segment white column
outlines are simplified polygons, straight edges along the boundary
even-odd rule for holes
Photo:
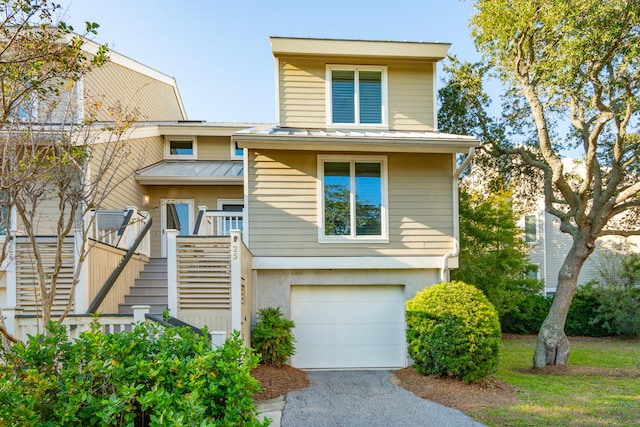
[[[177,318],[178,308],[177,270],[177,242],[176,242],[179,231],[174,229],[168,229],[166,232],[166,249],[167,261],[168,283],[168,307],[170,311],[170,315]]]
[[[87,264],[88,258],[80,265],[80,259],[87,249],[86,244],[83,238],[85,232],[84,227],[88,220],[87,218],[83,218],[82,224],[77,224],[74,233],[74,271],[79,268],[78,278],[78,282],[76,286],[75,293],[74,312],[77,314],[81,314],[85,313],[89,305],[88,272]]]
[[[209,331],[212,347],[213,351],[225,343],[226,339],[226,331]]]
[[[242,282],[241,278],[242,270],[242,239],[241,232],[237,230],[233,230],[230,232],[231,244],[231,260],[230,264],[231,270],[231,322],[232,330],[236,330],[241,331],[242,302],[241,299],[241,286]]]
[[[10,229],[5,238],[13,238],[9,245],[6,258],[4,264],[6,267],[6,284],[7,288],[6,299],[6,303],[7,307],[17,307],[17,280],[16,267],[17,261],[16,257],[17,251],[17,233],[15,207],[12,208],[10,223]]]
[[[199,218],[201,213],[202,214],[201,221],[199,225],[198,234],[196,235],[201,236],[206,236],[208,232],[207,225],[207,221],[206,214],[207,206],[198,206],[198,213],[197,217]]]
[[[131,218],[129,224],[127,224],[122,237],[121,241],[123,241],[127,249],[129,249],[133,246],[141,228],[141,225],[137,213],[137,208],[134,206],[127,206],[127,213],[132,212]]]
[[[149,312],[151,307],[148,305],[134,305],[133,307],[132,305],[133,315],[133,321],[136,322],[145,322],[146,320],[146,316]]]

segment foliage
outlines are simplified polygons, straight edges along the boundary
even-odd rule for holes
[[[292,330],[295,325],[293,321],[285,318],[279,308],[269,307],[258,310],[258,321],[253,331],[252,338],[252,345],[256,352],[262,356],[261,363],[271,365],[277,367],[283,365],[291,355],[295,354],[294,341]]]
[[[546,297],[541,294],[528,294],[516,304],[515,309],[501,316],[500,320],[502,331],[506,333],[523,334],[529,334],[538,332],[548,312],[552,301],[552,297]]]
[[[477,0],[471,22],[472,36],[487,63],[477,67],[456,67],[456,77],[451,81],[465,90],[451,90],[449,98],[480,101],[471,103],[475,135],[487,142],[486,152],[497,154],[508,160],[501,163],[509,171],[501,171],[510,179],[521,179],[537,191],[530,194],[544,196],[545,210],[559,219],[561,231],[570,235],[573,241],[558,278],[556,295],[540,331],[540,342],[533,361],[536,367],[567,362],[569,346],[563,331],[581,267],[593,251],[597,238],[609,234],[629,235],[640,233],[636,225],[640,215],[640,188],[639,171],[640,135],[637,130],[640,107],[640,6],[637,0],[582,0],[570,3],[545,0],[530,2],[513,2],[506,0]],[[477,110],[486,112],[486,99],[481,82],[488,69],[493,70],[504,86],[504,110],[501,118],[492,118],[489,126],[485,126],[488,114],[479,114]],[[563,160],[564,149],[571,149],[578,160],[572,163]]]
[[[96,321],[90,331],[83,332],[77,340],[68,341],[64,327],[52,322],[49,326],[49,336],[32,336],[27,343],[14,345],[12,353],[4,354],[4,362],[0,367],[0,424],[25,426],[46,425],[66,426],[83,425],[121,426],[126,425],[171,425],[214,426],[259,425],[252,396],[260,388],[257,382],[250,374],[250,370],[256,366],[258,358],[244,347],[237,333],[218,349],[212,351],[207,337],[193,333],[190,328],[171,328],[162,330],[157,324],[137,324],[133,331],[104,335]]]
[[[455,282],[441,283],[424,289],[406,303],[407,339],[409,354],[417,371],[426,375],[450,376],[462,379],[465,383],[476,382],[497,370],[501,335],[500,326],[496,310],[480,290],[468,284]]]
[[[526,275],[530,272],[535,272],[536,266],[529,264],[526,252],[526,245],[522,237],[522,229],[516,224],[510,201],[511,192],[505,188],[492,192],[475,191],[462,186],[460,190],[460,245],[459,268],[451,272],[452,279],[470,283],[482,290],[501,316],[518,309],[518,305],[528,296],[539,293],[543,283]]]

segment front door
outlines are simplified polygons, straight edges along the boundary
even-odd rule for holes
[[[162,244],[161,248],[163,257],[166,257],[166,230],[171,229],[179,230],[179,235],[190,235],[193,231],[194,205],[193,199],[161,199]]]

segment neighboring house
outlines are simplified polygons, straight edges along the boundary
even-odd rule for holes
[[[573,240],[571,236],[560,231],[560,219],[544,211],[544,204],[540,203],[536,210],[532,210],[523,216],[522,221],[525,241],[529,244],[529,254],[531,263],[538,266],[537,278],[544,282],[544,295],[554,295],[556,290],[559,271],[572,244]],[[578,280],[578,285],[582,285],[594,280],[601,280],[600,270],[604,263],[610,263],[616,258],[618,254],[640,252],[640,240],[637,236],[626,238],[613,236],[601,237],[597,242],[597,247],[593,254],[587,259],[582,268]]]
[[[436,117],[436,63],[446,56],[449,44],[288,38],[272,37],[271,42],[276,64],[277,125],[264,125],[185,122],[183,117],[156,119],[156,123],[140,123],[128,139],[131,146],[144,150],[145,162],[109,198],[97,213],[99,227],[74,311],[130,312],[134,304],[151,304],[153,313],[169,307],[173,316],[185,322],[228,334],[236,328],[249,340],[251,324],[258,309],[276,305],[295,322],[296,352],[291,364],[301,368],[357,368],[402,367],[407,365],[403,303],[424,287],[448,279],[448,271],[458,264],[458,177],[467,163],[457,167],[457,154],[464,154],[469,161],[479,141],[471,137],[438,133]],[[21,274],[11,272],[15,289],[8,293],[6,306],[26,307],[35,315],[38,307],[22,303],[19,295],[28,295],[28,282],[20,283]],[[122,269],[119,279],[108,278],[128,250],[136,253]],[[142,247],[130,243],[142,234]]]

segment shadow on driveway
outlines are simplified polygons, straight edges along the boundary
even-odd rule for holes
[[[460,411],[417,397],[412,393],[390,382],[391,372],[383,370],[362,370],[358,371],[310,371],[308,374],[311,384],[305,389],[293,391],[287,394],[281,423],[282,427],[306,427],[335,426],[353,427],[364,426],[370,427],[411,426],[484,426]]]

